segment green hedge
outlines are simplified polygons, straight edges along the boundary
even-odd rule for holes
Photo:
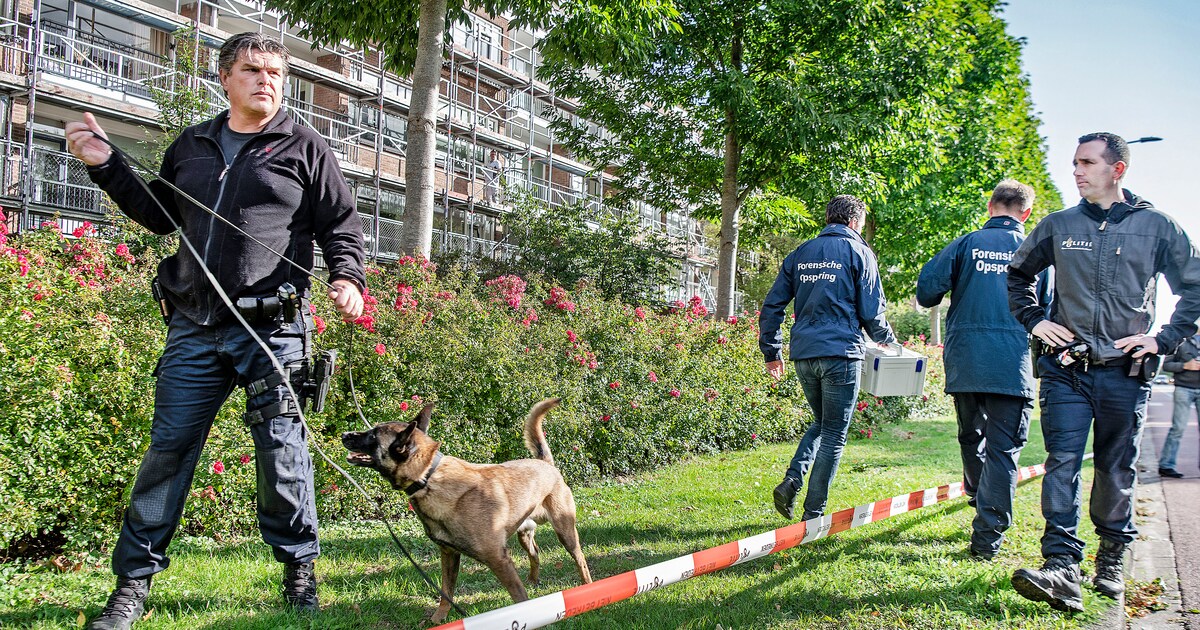
[[[745,314],[726,323],[712,320],[697,301],[655,311],[610,300],[585,286],[562,287],[509,275],[485,283],[466,270],[436,271],[431,263],[406,259],[387,269],[370,269],[369,313],[352,326],[340,322],[323,296],[316,301],[323,331],[316,337],[318,349],[339,349],[338,375],[324,413],[309,416],[313,444],[340,466],[345,462],[339,433],[364,426],[348,395],[351,376],[368,423],[410,419],[425,401],[437,402],[430,432],[446,453],[481,463],[526,456],[519,429],[530,404],[548,396],[564,399],[544,423],[557,462],[572,483],[648,470],[692,453],[748,448],[765,441],[795,440],[806,424],[807,410],[793,379],[776,385],[765,374],[757,344],[757,317]],[[82,232],[70,238],[47,227],[0,243],[0,370],[6,377],[0,404],[0,556],[28,555],[39,545],[98,555],[113,539],[142,453],[147,446],[153,399],[153,370],[166,333],[146,286],[156,263],[155,251],[97,240]],[[255,532],[253,444],[241,422],[244,400],[238,392],[217,419],[200,463],[182,527],[185,532],[216,537]],[[392,515],[406,512],[406,500],[364,469],[349,471],[374,496],[364,499],[317,453],[318,508],[322,519],[354,519],[373,513],[379,500]],[[882,421],[946,408],[937,368],[930,370],[929,400],[864,398],[851,435],[867,438]],[[938,349],[925,349],[937,365]]]

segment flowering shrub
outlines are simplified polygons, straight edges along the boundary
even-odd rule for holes
[[[407,500],[364,468],[350,471],[372,496],[362,498],[318,452],[343,465],[340,432],[363,428],[349,384],[368,423],[411,420],[427,401],[437,403],[430,431],[445,453],[481,463],[528,456],[520,430],[530,405],[549,396],[563,399],[543,425],[559,466],[572,483],[650,469],[689,455],[795,439],[806,425],[807,406],[790,380],[777,385],[764,372],[753,315],[713,321],[698,300],[661,311],[604,298],[588,285],[562,286],[510,275],[485,284],[461,267],[440,272],[428,261],[406,258],[386,269],[369,269],[366,313],[353,324],[344,324],[327,299],[316,298],[316,350],[338,349],[339,365],[324,413],[308,415],[317,476],[317,504],[321,519],[358,518],[375,513],[377,499],[391,515],[407,514]],[[154,384],[152,372],[166,333],[147,287],[156,259],[147,250],[43,229],[0,244],[0,367],[8,383],[0,399],[0,538],[0,553],[18,554],[26,542],[53,538],[72,551],[98,551],[115,539],[127,492],[148,442]],[[200,459],[182,530],[212,536],[255,531],[255,474],[253,442],[241,421],[245,398],[239,390],[220,412]],[[869,428],[938,403],[893,398],[856,414],[855,428]],[[941,391],[931,368],[927,392]]]
[[[8,554],[21,554],[26,546],[38,546],[46,536],[63,540],[76,549],[98,548],[109,537],[121,513],[122,496],[136,474],[136,462],[146,445],[153,398],[152,372],[158,355],[147,348],[161,348],[165,332],[149,293],[147,280],[156,261],[136,259],[125,245],[104,243],[92,238],[87,225],[70,238],[47,227],[16,238],[10,234],[0,246],[0,371],[5,377],[0,393],[0,548]]]

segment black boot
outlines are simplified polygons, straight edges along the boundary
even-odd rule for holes
[[[790,520],[794,518],[794,509],[796,496],[801,486],[801,482],[791,477],[787,477],[773,490],[774,505],[777,511],[786,518]]]
[[[1102,538],[1095,558],[1096,574],[1093,579],[1093,584],[1097,592],[1108,597],[1115,599],[1125,591],[1125,578],[1123,570],[1123,562],[1126,548],[1125,544],[1110,541]]]
[[[283,586],[283,597],[290,606],[297,611],[312,612],[319,610],[319,604],[316,587],[317,583],[313,561],[286,564]]]
[[[1055,609],[1066,612],[1080,612],[1084,610],[1082,602],[1081,576],[1078,564],[1066,555],[1055,555],[1047,559],[1040,570],[1020,569],[1013,573],[1011,582],[1017,593],[1029,600],[1045,602]]]
[[[92,621],[88,628],[92,630],[127,630],[143,615],[145,602],[150,590],[150,578],[132,578],[118,577],[116,588],[110,596],[103,611]]]

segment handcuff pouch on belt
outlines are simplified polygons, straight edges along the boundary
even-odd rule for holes
[[[1150,383],[1158,372],[1162,362],[1161,356],[1156,354],[1147,354],[1131,360],[1128,376],[1137,378],[1144,383]]]

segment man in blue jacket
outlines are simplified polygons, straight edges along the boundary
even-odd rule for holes
[[[1009,261],[1024,239],[1023,223],[1031,213],[1035,193],[1031,187],[1012,179],[998,183],[987,205],[989,219],[982,228],[954,240],[922,268],[917,285],[917,301],[926,308],[938,305],[949,291],[952,295],[946,322],[944,358],[946,377],[945,391],[953,396],[958,420],[958,434],[963,464],[963,486],[977,512],[972,524],[970,556],[989,561],[999,550],[1006,530],[1010,527],[1019,455],[1027,439],[1035,391],[1027,333],[1007,308],[1007,275]]]
[[[865,353],[864,327],[872,340],[884,345],[896,342],[885,316],[885,302],[876,257],[859,234],[867,210],[864,203],[851,195],[840,195],[830,200],[826,210],[827,225],[816,237],[804,243],[785,258],[776,281],[763,303],[760,318],[760,344],[769,374],[779,380],[783,375],[781,326],[789,303],[795,301],[795,319],[790,330],[790,356],[814,416],[798,447],[784,479],[774,490],[774,506],[787,519],[793,518],[795,498],[811,465],[812,475],[804,506],[804,520],[820,517],[824,513],[828,492],[842,453],[858,393],[861,363]]]
[[[1008,274],[1009,307],[1019,322],[1054,351],[1039,357],[1041,421],[1047,457],[1042,485],[1042,510],[1046,523],[1041,545],[1045,561],[1040,569],[1018,569],[1010,579],[1018,594],[1064,611],[1082,611],[1080,562],[1084,559],[1084,541],[1077,536],[1082,504],[1081,469],[1089,434],[1093,430],[1094,476],[1088,509],[1100,541],[1096,554],[1093,584],[1098,593],[1114,598],[1124,592],[1123,558],[1137,533],[1133,518],[1136,465],[1156,356],[1172,354],[1185,339],[1195,334],[1200,316],[1200,255],[1177,223],[1147,201],[1120,187],[1130,161],[1130,149],[1122,138],[1109,132],[1081,136],[1074,157],[1074,177],[1082,199],[1077,206],[1051,214],[1039,223],[1013,257]],[[1180,298],[1169,322],[1155,335],[1148,335],[1155,312],[1157,275],[1162,274]],[[1036,275],[1051,265],[1056,276],[1049,315],[1037,299]]]

